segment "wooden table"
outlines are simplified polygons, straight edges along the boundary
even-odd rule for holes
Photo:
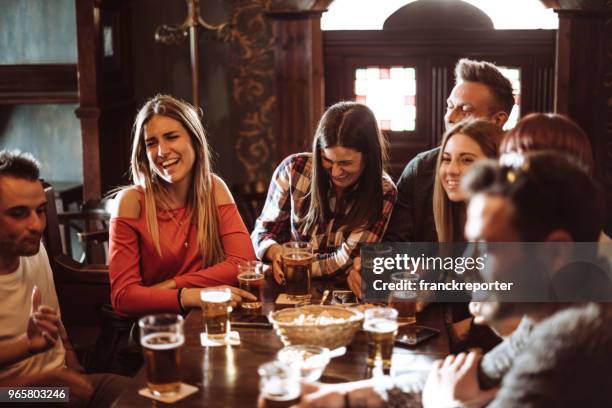
[[[199,387],[198,392],[174,404],[183,407],[251,407],[257,404],[259,377],[256,371],[260,365],[274,359],[277,352],[283,345],[273,329],[238,328],[242,345],[234,347],[221,347],[203,348],[200,343],[200,334],[203,330],[203,322],[200,310],[192,310],[187,316],[184,327],[186,339],[182,354],[181,369],[183,382]],[[405,370],[426,370],[433,361],[448,354],[449,345],[443,320],[442,309],[437,305],[431,305],[418,316],[418,324],[436,328],[442,331],[439,335],[413,349],[395,347],[393,357],[393,373],[400,373]],[[326,369],[320,381],[324,382],[352,381],[367,378],[372,375],[366,364],[366,346],[364,333],[359,331],[348,348],[347,353],[343,356],[332,360]],[[144,367],[135,378],[136,384],[125,391],[116,403],[116,407],[131,407],[164,405],[138,395],[138,390],[146,385],[146,373]],[[269,277],[264,288],[264,304],[261,312],[265,314],[276,309],[273,302],[281,290]],[[314,281],[312,287],[313,304],[320,298],[324,287],[335,289],[342,285],[323,281]]]

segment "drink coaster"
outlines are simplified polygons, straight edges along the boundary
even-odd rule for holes
[[[192,385],[184,383],[181,383],[181,387],[178,393],[170,396],[157,396],[151,393],[151,391],[146,387],[139,390],[138,394],[144,397],[148,398],[169,404],[174,403],[187,397],[197,392],[199,388]]]
[[[231,345],[232,346],[236,346],[240,345],[240,337],[239,332],[235,331],[231,331],[227,339],[210,339],[206,332],[200,333],[200,339],[202,347],[215,347]]]

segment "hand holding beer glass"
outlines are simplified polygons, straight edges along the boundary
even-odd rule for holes
[[[264,282],[263,263],[258,261],[247,261],[239,264],[238,267],[238,278],[240,289],[248,292],[256,298],[254,301],[250,300],[243,300],[240,306],[244,309],[259,309],[262,305],[262,293]]]
[[[205,328],[205,332],[209,339],[219,341],[226,341],[230,332],[230,314],[232,310],[231,303],[231,289],[224,287],[214,288],[202,289],[200,293],[201,304],[204,323]]]
[[[286,293],[289,298],[293,300],[306,300],[310,299],[310,293],[311,271],[314,258],[312,247],[310,243],[306,242],[299,242],[288,242],[283,244],[282,259],[282,266],[286,288]]]
[[[386,370],[390,368],[395,338],[398,327],[397,321],[398,311],[392,308],[375,307],[365,311],[365,317],[363,329],[366,333],[367,339],[367,349],[368,351],[367,362],[370,367],[374,367],[382,364],[382,368]]]
[[[145,316],[138,321],[141,343],[143,350],[147,371],[147,385],[151,393],[156,396],[169,396],[177,394],[181,387],[181,380],[179,368],[180,364],[180,350],[184,343],[183,317],[179,315],[169,314]]]

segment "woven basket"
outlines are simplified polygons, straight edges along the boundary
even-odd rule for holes
[[[362,324],[363,314],[356,310],[333,306],[320,306],[315,305],[296,308],[290,308],[270,313],[269,317],[284,345],[313,345],[325,347],[332,349],[348,345],[352,340],[355,334]],[[311,317],[300,321],[300,315]],[[315,321],[318,316],[319,322]]]

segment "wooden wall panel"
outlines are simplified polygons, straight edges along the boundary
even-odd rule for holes
[[[78,98],[76,64],[29,64],[27,65],[0,65],[0,104],[19,104],[24,103],[35,104],[58,103],[76,103]]]

